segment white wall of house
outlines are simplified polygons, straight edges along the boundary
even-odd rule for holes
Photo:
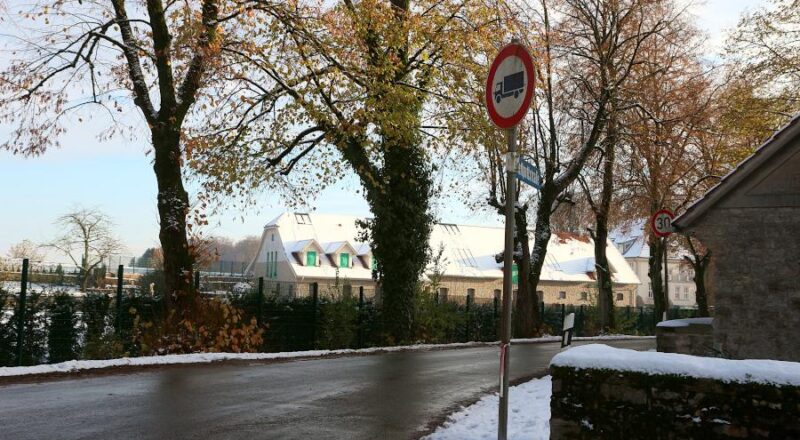
[[[696,286],[693,279],[693,272],[685,263],[678,259],[670,258],[668,265],[670,274],[668,283],[669,295],[671,305],[681,307],[692,307],[696,306]],[[645,305],[649,306],[654,304],[651,282],[648,273],[648,259],[643,257],[625,258],[642,282],[637,288],[637,305]]]

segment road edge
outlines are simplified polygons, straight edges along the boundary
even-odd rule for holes
[[[379,347],[363,349],[324,350],[297,352],[265,353],[200,353],[192,355],[171,355],[177,362],[164,362],[165,356],[114,359],[105,361],[73,361],[60,364],[45,364],[29,367],[0,367],[0,386],[115,375],[134,374],[147,371],[184,367],[242,364],[272,364],[323,359],[329,359],[353,356],[366,356],[413,351],[431,351],[465,349],[499,345],[497,341],[485,342],[475,342],[444,344],[424,344],[389,347]],[[654,339],[654,336],[615,335],[609,336],[573,338],[573,341],[613,341]],[[560,342],[560,337],[547,337],[512,340],[512,344],[539,344]]]

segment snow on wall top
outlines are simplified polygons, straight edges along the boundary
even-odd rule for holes
[[[675,328],[682,327],[687,327],[691,325],[712,325],[714,319],[710,317],[701,317],[699,318],[692,318],[676,319],[672,320],[662,321],[657,324],[657,327]]]
[[[495,261],[495,256],[503,251],[504,243],[504,228],[448,224],[435,224],[431,233],[430,246],[435,256],[442,245],[444,250],[439,264],[444,276],[469,277],[495,279],[502,278],[502,264]],[[325,251],[346,243],[355,250],[357,255],[370,256],[369,245],[358,241],[359,231],[356,222],[361,218],[345,215],[284,213],[267,224],[265,228],[277,228],[294,271],[299,277],[336,277],[336,267],[331,265],[327,258],[322,258],[320,267],[306,266],[297,262],[290,254],[298,251],[298,243],[306,244],[313,239]],[[585,236],[555,233],[551,237],[541,279],[548,281],[594,282],[594,246],[592,240]],[[639,284],[639,279],[613,244],[608,242],[607,252],[615,282],[623,284]],[[338,268],[339,276],[351,279],[371,279],[371,270],[363,265],[361,261],[355,260],[352,268]],[[434,269],[432,264],[427,272]]]
[[[591,344],[571,348],[556,355],[549,365],[585,369],[607,369],[641,373],[653,375],[673,375],[718,380],[724,382],[773,384],[780,385],[800,386],[800,363],[772,360],[734,360],[693,356],[673,353],[645,352],[611,347],[603,344]]]

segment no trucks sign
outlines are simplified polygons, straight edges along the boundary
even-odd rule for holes
[[[534,70],[532,58],[525,46],[517,43],[511,43],[502,49],[492,63],[487,79],[485,99],[488,112],[491,120],[499,128],[508,129],[517,125],[525,115],[529,108],[532,100],[534,89]]]

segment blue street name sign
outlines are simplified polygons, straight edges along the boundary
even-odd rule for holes
[[[522,158],[519,158],[519,165],[516,176],[521,181],[541,191],[541,177],[538,168],[534,165]]]

